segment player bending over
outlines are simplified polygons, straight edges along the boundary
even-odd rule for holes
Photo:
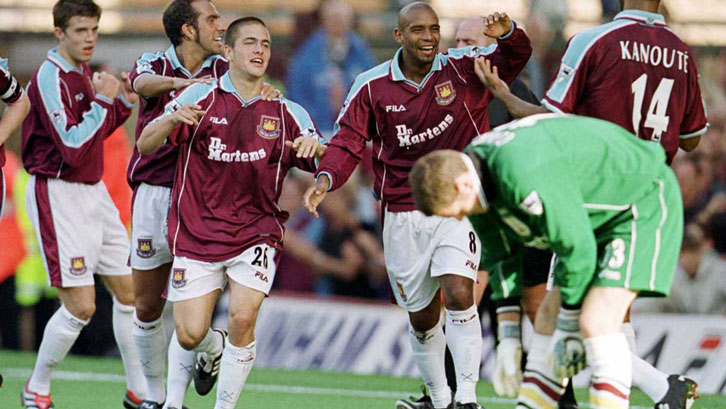
[[[669,292],[683,230],[682,200],[675,176],[665,163],[665,154],[659,146],[634,138],[620,127],[597,119],[549,114],[530,117],[496,129],[475,139],[464,154],[450,151],[432,153],[421,159],[412,170],[410,178],[415,202],[423,213],[461,219],[468,215],[484,243],[483,260],[488,270],[501,272],[505,277],[519,272],[508,267],[520,256],[522,246],[552,250],[558,256],[554,272],[562,303],[557,319],[557,329],[551,338],[536,333],[528,359],[528,369],[539,387],[530,389],[526,379],[521,389],[518,408],[551,409],[558,405],[555,397],[563,393],[566,379],[584,365],[584,354],[593,372],[590,385],[590,405],[597,409],[628,409],[632,374],[631,350],[620,328],[627,310],[636,296],[664,296]]]
[[[254,329],[259,307],[272,286],[284,232],[283,225],[288,216],[277,204],[285,174],[293,166],[311,172],[315,170],[313,158],[324,151],[317,132],[308,114],[298,105],[286,99],[263,100],[261,94],[263,77],[270,60],[270,35],[263,21],[254,17],[247,17],[231,22],[225,38],[224,54],[230,65],[229,72],[209,84],[199,83],[191,85],[168,104],[163,114],[145,127],[137,143],[141,155],[149,154],[166,142],[179,147],[179,163],[176,170],[169,217],[169,243],[174,257],[168,299],[173,302],[177,336],[182,347],[214,357],[213,366],[220,367],[215,409],[234,407],[253,364],[256,352]],[[214,305],[226,284],[230,289],[228,333],[210,327]]]

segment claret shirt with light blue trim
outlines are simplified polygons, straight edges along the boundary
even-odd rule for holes
[[[429,152],[440,149],[462,150],[476,136],[489,130],[487,107],[492,96],[475,74],[474,60],[480,56],[490,59],[507,82],[512,82],[524,67],[532,52],[530,40],[522,30],[513,24],[512,31],[498,40],[498,44],[488,47],[470,47],[449,50],[447,54],[437,54],[430,71],[419,84],[404,77],[399,65],[401,49],[390,60],[359,75],[350,90],[336,122],[335,133],[321,162],[317,175],[325,174],[331,179],[333,191],[343,185],[360,161],[367,142],[372,141],[373,151],[374,191],[389,211],[406,211],[415,210],[407,175],[417,159]]]
[[[286,99],[263,100],[259,96],[246,101],[238,94],[227,73],[210,84],[194,84],[184,90],[167,105],[163,114],[157,120],[171,114],[181,106],[192,103],[200,105],[206,112],[197,126],[181,125],[168,137],[167,143],[179,147],[179,161],[175,174],[168,224],[169,241],[173,254],[207,262],[223,261],[237,256],[252,245],[264,243],[281,248],[284,230],[283,226],[289,215],[278,206],[283,181],[290,168],[295,167],[308,172],[315,172],[315,160],[297,158],[295,152],[285,145],[285,141],[293,141],[300,136],[321,138],[308,113],[299,105]]]
[[[12,76],[8,66],[8,60],[0,58],[0,100],[7,104],[11,104],[19,100],[22,96],[24,92],[22,87],[18,82],[16,78]],[[4,148],[4,145],[0,145],[0,168],[4,165],[6,160]]]
[[[132,105],[121,96],[113,100],[95,92],[92,82],[92,73],[86,62],[79,67],[74,67],[60,55],[56,48],[48,51],[47,58],[33,75],[27,89],[31,108],[23,123],[22,130],[22,158],[25,169],[31,174],[51,178],[56,178],[71,182],[77,182],[93,184],[100,181],[103,173],[103,141],[130,116]]]
[[[175,50],[174,46],[170,46],[167,50],[154,53],[145,53],[138,59],[129,75],[132,85],[135,89],[137,79],[145,74],[150,74],[169,77],[184,78],[218,78],[228,71],[228,63],[225,59],[218,55],[209,56],[202,64],[197,72],[191,73],[181,64]],[[178,155],[177,147],[170,145],[165,145],[150,155],[141,156],[135,147],[127,169],[127,181],[133,189],[141,183],[158,186],[171,187],[173,182]],[[136,141],[140,136],[143,128],[152,120],[160,115],[163,111],[165,106],[172,100],[175,93],[171,92],[160,96],[147,98],[140,95],[140,105],[135,135]]]
[[[643,139],[660,143],[664,147],[669,164],[678,150],[680,140],[702,135],[707,131],[708,125],[700,89],[694,53],[680,38],[667,27],[663,16],[639,10],[625,10],[617,15],[614,21],[582,32],[574,36],[569,42],[558,72],[542,103],[553,112],[572,113],[606,120],[617,124]]]

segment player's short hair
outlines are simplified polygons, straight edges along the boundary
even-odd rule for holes
[[[263,20],[257,17],[253,16],[247,16],[235,20],[229,25],[226,31],[224,43],[233,48],[239,34],[239,29],[247,25],[254,24],[258,24],[266,28],[267,27]]]
[[[54,27],[57,27],[64,31],[65,31],[71,18],[75,16],[90,17],[100,18],[102,12],[101,7],[92,0],[58,0],[54,6],[52,11]]]
[[[452,150],[439,150],[425,155],[416,162],[409,175],[409,180],[412,191],[413,200],[419,210],[427,216],[434,215],[438,209],[450,205],[458,195],[455,185],[456,178],[467,171],[466,165],[462,159],[460,153]]]
[[[198,22],[199,12],[193,7],[193,3],[197,1],[211,1],[209,0],[172,0],[164,11],[162,19],[165,32],[173,46],[177,46],[181,44],[183,37],[182,30],[183,24],[189,24],[198,30]]]

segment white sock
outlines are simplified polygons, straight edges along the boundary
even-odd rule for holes
[[[425,383],[428,388],[434,407],[439,408],[446,408],[451,402],[451,391],[447,383],[444,361],[445,359],[446,339],[440,323],[437,323],[435,327],[425,332],[417,332],[411,327],[409,333],[414,359]]]
[[[632,379],[632,366],[630,349],[624,333],[615,333],[602,335],[585,339],[584,341],[588,363],[593,370],[590,386],[590,404],[593,409],[627,409],[629,405],[629,398]]]
[[[112,322],[114,337],[118,346],[125,369],[127,389],[134,393],[136,397],[146,398],[146,387],[140,361],[135,346],[133,334],[134,330],[134,323],[135,310],[134,306],[122,305],[114,296],[113,300],[112,317]]]
[[[162,312],[162,318],[164,330],[166,336],[167,346],[168,347],[175,329],[175,323],[173,313],[173,303],[167,301]]]
[[[445,335],[447,343],[451,352],[456,372],[457,389],[455,399],[457,403],[469,403],[476,402],[476,385],[479,379],[482,347],[482,340],[481,325],[476,305],[472,305],[469,309],[462,311],[453,311],[446,309],[446,330]]]
[[[196,352],[183,349],[179,343],[177,337],[176,332],[173,332],[168,349],[168,360],[167,391],[166,402],[163,408],[180,408],[183,406],[185,395],[189,385],[193,379],[196,360]]]
[[[551,409],[557,407],[557,403],[564,393],[568,380],[565,378],[560,378],[556,377],[551,368],[547,363],[546,354],[552,336],[534,333],[531,342],[525,370],[523,374],[523,380],[518,394],[517,403],[517,409],[527,408],[530,409]]]
[[[215,357],[222,353],[223,347],[223,341],[222,336],[220,332],[214,331],[210,328],[202,341],[193,350],[197,352],[206,353],[210,358]]]
[[[167,343],[166,337],[164,332],[163,317],[151,322],[141,322],[136,315],[134,321],[133,334],[134,340],[141,366],[146,382],[147,393],[145,399],[160,403],[165,401],[164,372]]]
[[[621,327],[621,332],[625,335],[632,353],[633,366],[632,371],[632,383],[639,388],[655,402],[659,402],[666,394],[669,386],[667,379],[668,375],[658,370],[649,363],[641,358],[636,353],[636,342],[634,329],[630,323],[623,323]]]
[[[90,321],[85,321],[75,317],[62,304],[61,307],[55,312],[46,325],[36,360],[35,367],[28,384],[28,389],[33,392],[43,395],[48,395],[50,392],[50,383],[52,370],[65,358],[83,328]]]
[[[254,341],[248,345],[243,347],[234,346],[227,338],[221,362],[217,388],[215,409],[233,409],[237,403],[243,387],[252,368],[256,354],[256,342]]]

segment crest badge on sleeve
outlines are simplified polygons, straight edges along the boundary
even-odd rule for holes
[[[257,132],[260,137],[267,139],[273,139],[277,138],[280,134],[280,125],[281,121],[280,118],[264,115],[262,115],[259,123],[257,127]]]
[[[451,81],[446,81],[446,82],[439,84],[435,86],[436,97],[436,101],[439,105],[444,106],[450,105],[456,97],[456,92],[453,85]]]
[[[152,238],[139,238],[137,241],[137,246],[136,253],[139,257],[144,258],[148,258],[152,257],[155,253],[155,248],[154,250]]]
[[[184,286],[187,282],[185,275],[186,269],[182,268],[174,268],[172,274],[172,287],[175,288],[179,288]]]
[[[70,273],[74,275],[83,275],[87,270],[87,268],[85,264],[85,258],[83,257],[75,257],[70,259]]]

